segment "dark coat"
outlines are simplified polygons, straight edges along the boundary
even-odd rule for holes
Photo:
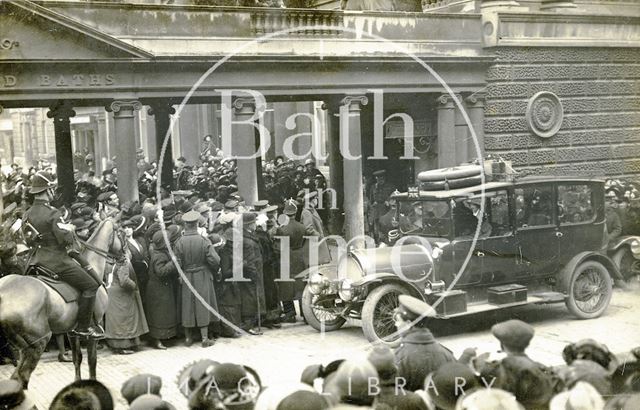
[[[134,237],[129,239],[126,243],[131,255],[131,264],[135,272],[135,279],[143,301],[145,297],[146,285],[148,281],[148,273],[149,267],[148,250],[144,242],[137,238]]]
[[[305,249],[304,247],[306,230],[303,224],[293,219],[289,219],[288,224],[279,227],[275,230],[276,242],[279,253],[281,252],[282,239],[277,239],[277,237],[289,237],[289,266],[278,263],[279,269],[288,269],[290,273],[280,271],[278,276],[282,279],[287,278],[292,279],[287,281],[280,281],[277,283],[280,301],[289,301],[301,298],[302,291],[305,285],[304,281],[300,280],[294,280],[295,276],[304,271],[307,267],[306,260],[304,256]],[[280,256],[278,253],[278,260]]]
[[[135,279],[135,273],[131,264],[127,263],[119,266],[115,269],[113,280],[108,289],[109,301],[105,316],[105,331],[108,339],[131,339],[141,336],[149,331],[141,299]]]
[[[149,280],[147,284],[146,295],[146,309],[147,319],[149,326],[150,336],[159,339],[167,339],[175,336],[177,332],[178,320],[176,297],[176,293],[178,272],[166,248],[157,249],[152,246],[150,252],[150,259]]]
[[[216,295],[214,285],[214,274],[219,270],[220,258],[209,239],[202,236],[195,230],[189,230],[184,232],[183,236],[176,241],[174,249],[176,257],[187,279],[207,304],[216,311],[218,310]],[[213,321],[218,321],[217,317],[204,305],[198,300],[185,283],[181,283],[181,314],[183,327],[206,327]]]
[[[261,284],[263,280],[263,270],[262,253],[259,241],[255,234],[245,229],[243,232],[243,277],[250,280],[241,282],[239,284],[241,292],[242,315],[243,319],[257,317],[258,311],[262,314],[265,313],[264,292],[264,288]]]
[[[272,239],[267,232],[259,228],[256,232],[256,235],[260,243],[263,263],[263,284],[265,296],[265,305],[267,310],[274,310],[278,308],[279,304],[279,300],[277,284],[275,281],[278,277],[279,270],[275,265],[280,263],[274,250]]]
[[[232,306],[240,306],[240,291],[238,286],[238,282],[232,281],[233,275],[233,266],[234,262],[233,253],[233,241],[228,240],[220,250],[219,254],[220,258],[220,263],[221,281],[217,287],[216,285],[217,300],[219,305]]]
[[[486,380],[495,380],[492,388],[499,388],[513,393],[518,401],[528,409],[547,409],[551,398],[561,390],[559,385],[560,379],[547,367],[530,359],[526,354],[510,354],[500,362],[488,362],[479,371],[481,376]]]
[[[451,351],[437,342],[432,334],[428,329],[414,327],[402,337],[401,343],[395,352],[396,364],[398,368],[397,377],[403,377],[406,381],[405,390],[414,391],[423,388],[425,379],[428,374],[436,370],[445,363],[455,361],[455,359]]]
[[[305,208],[301,214],[301,221],[306,229],[306,236],[316,236],[319,243],[325,236],[325,231],[322,220],[316,210],[312,208],[308,209]],[[317,261],[318,265],[329,263],[331,259],[328,246],[325,240],[317,248],[318,259]],[[307,240],[304,247],[305,251],[304,255],[306,264],[310,266],[310,242]]]

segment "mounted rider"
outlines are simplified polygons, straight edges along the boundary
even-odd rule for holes
[[[33,176],[30,191],[34,196],[33,206],[24,214],[23,233],[35,249],[28,263],[29,267],[38,265],[52,271],[63,281],[77,289],[81,292],[78,304],[77,325],[73,333],[80,336],[96,338],[104,338],[104,333],[100,326],[92,326],[91,321],[93,314],[97,290],[101,286],[100,277],[74,247],[73,228],[68,224],[64,223],[60,211],[49,204],[57,183],[49,172],[40,171]]]

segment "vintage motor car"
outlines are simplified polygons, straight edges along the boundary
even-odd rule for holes
[[[523,177],[497,173],[481,178],[479,164],[450,169],[429,171],[418,175],[420,186],[403,193],[396,192],[391,196],[396,202],[395,230],[389,235],[399,237],[395,244],[385,247],[357,249],[346,252],[333,264],[309,269],[307,285],[303,293],[302,306],[307,322],[318,331],[338,330],[348,318],[361,319],[364,334],[369,341],[381,341],[391,344],[400,342],[392,318],[399,294],[409,294],[424,300],[435,308],[439,320],[530,304],[565,303],[569,311],[581,319],[595,318],[603,314],[611,301],[613,281],[622,281],[630,268],[640,257],[640,237],[620,237],[608,244],[605,221],[604,180],[558,177]]]

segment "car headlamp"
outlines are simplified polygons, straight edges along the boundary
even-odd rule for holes
[[[436,246],[432,250],[432,255],[431,255],[433,259],[437,259],[442,255],[443,251],[441,248]]]
[[[345,301],[350,301],[353,297],[352,281],[351,280],[347,278],[348,279],[343,279],[340,283],[338,294],[341,299]]]
[[[633,240],[630,245],[630,249],[632,253],[636,255],[640,254],[640,241],[636,240]]]
[[[318,295],[322,293],[324,289],[328,288],[329,284],[329,280],[319,273],[315,273],[310,276],[308,282],[309,290],[313,295]]]

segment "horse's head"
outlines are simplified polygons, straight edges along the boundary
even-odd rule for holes
[[[119,259],[123,256],[125,239],[124,238],[124,234],[119,230],[117,228],[116,222],[111,218],[107,218],[99,223],[91,237],[86,241],[87,248],[97,254],[106,258]]]

